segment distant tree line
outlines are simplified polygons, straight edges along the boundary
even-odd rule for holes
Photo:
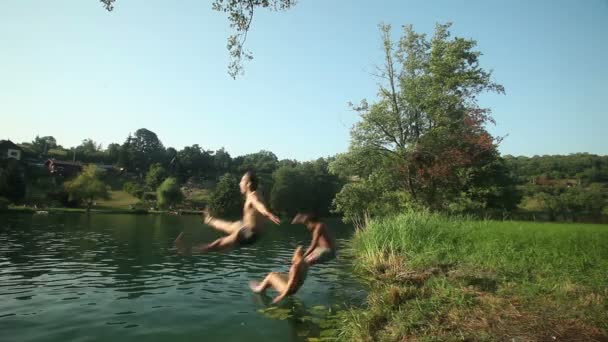
[[[585,153],[566,155],[543,156],[525,157],[514,157],[509,155],[504,157],[507,166],[517,181],[518,187],[523,197],[518,207],[526,211],[547,213],[550,220],[563,219],[575,221],[582,216],[592,217],[608,216],[608,156],[601,156]]]
[[[92,139],[86,139],[77,147],[63,148],[53,136],[36,137],[33,141],[20,144],[23,149],[25,159],[41,162],[49,158],[95,164],[110,164],[120,170],[118,178],[122,178],[122,189],[143,201],[156,200],[159,207],[170,208],[184,200],[184,196],[178,194],[181,186],[211,187],[213,191],[207,202],[198,204],[209,207],[220,214],[238,215],[242,208],[242,199],[238,189],[238,182],[245,171],[254,171],[260,180],[260,191],[276,212],[291,215],[300,210],[314,211],[322,215],[330,215],[332,211],[332,200],[344,182],[340,177],[329,172],[329,163],[333,160],[323,158],[308,162],[300,162],[293,160],[279,160],[275,154],[265,150],[233,158],[224,148],[214,151],[204,149],[196,144],[177,150],[171,147],[165,147],[157,135],[148,129],[142,128],[127,136],[123,144],[111,143],[106,148]],[[96,166],[87,167],[74,179],[65,179],[56,175],[50,179],[46,171],[14,163],[11,167],[2,168],[5,181],[1,184],[16,183],[15,179],[22,180],[22,186],[13,186],[11,191],[4,191],[1,196],[9,198],[13,202],[26,202],[26,183],[38,192],[45,192],[60,205],[83,205],[90,207],[95,199],[108,198],[107,189],[98,182],[105,180],[110,183],[112,177],[108,177]],[[43,196],[33,196],[29,202],[43,202]]]
[[[21,144],[25,158],[72,160],[88,163],[111,164],[123,169],[123,190],[143,200],[159,200],[159,207],[171,207],[180,203],[185,197],[179,194],[180,186],[189,183],[200,185],[206,182],[214,187],[207,202],[201,204],[222,215],[237,216],[242,208],[242,199],[238,189],[239,178],[246,170],[254,170],[260,178],[260,190],[273,209],[285,215],[292,215],[298,211],[315,211],[322,215],[341,214],[351,220],[364,210],[371,214],[388,214],[414,204],[406,191],[384,191],[392,185],[399,185],[398,178],[391,179],[391,164],[378,155],[373,153],[357,157],[356,151],[307,162],[280,160],[272,152],[263,151],[234,158],[223,148],[215,151],[206,150],[195,144],[178,150],[170,147],[166,148],[154,132],[142,128],[127,137],[122,144],[112,143],[105,148],[91,139],[86,139],[77,147],[63,148],[53,136],[37,137],[31,142]],[[579,154],[524,157],[498,156],[484,167],[487,174],[476,181],[477,186],[445,202],[448,209],[456,211],[466,206],[473,207],[482,198],[487,208],[501,208],[506,200],[511,202],[506,211],[521,210],[547,213],[551,219],[576,219],[581,215],[599,216],[608,212],[608,157],[579,152]],[[104,180],[104,174],[97,168],[85,168],[79,178],[65,180],[58,177],[50,178],[47,170],[33,168],[11,160],[1,160],[0,165],[0,195],[3,203],[42,203],[52,201],[59,205],[83,205],[89,208],[95,199],[108,198],[107,188],[96,180]],[[497,194],[509,194],[492,203]]]

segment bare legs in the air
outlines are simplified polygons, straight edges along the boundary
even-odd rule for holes
[[[280,293],[285,292],[287,285],[288,279],[287,275],[277,272],[270,272],[265,278],[262,282],[253,281],[253,280],[249,283],[251,288],[253,292],[258,293],[264,292],[267,288],[271,287]]]
[[[175,244],[180,254],[203,253],[210,251],[227,249],[237,244],[239,236],[239,231],[243,226],[242,221],[237,221],[231,222],[215,218],[209,215],[208,210],[203,210],[203,222],[215,229],[228,235],[224,237],[216,239],[216,240],[210,243],[204,243],[193,246],[188,250],[183,241],[183,233],[179,234],[175,241]]]

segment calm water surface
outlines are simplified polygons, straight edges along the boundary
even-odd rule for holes
[[[308,245],[310,236],[303,226],[269,226],[266,234],[257,244],[228,252],[191,256],[177,256],[172,242],[180,231],[185,231],[189,240],[195,242],[209,241],[222,235],[199,223],[198,217],[190,216],[52,214],[48,215],[0,214],[0,341],[298,341],[328,333],[327,316],[336,309],[360,305],[365,296],[361,285],[352,275],[349,262],[344,255],[326,264],[311,268],[305,284],[296,295],[277,306],[270,306],[271,297],[252,294],[247,284],[250,279],[260,279],[269,271],[288,271],[288,262],[297,244]],[[343,245],[352,233],[352,227],[334,224],[333,228],[339,245]]]

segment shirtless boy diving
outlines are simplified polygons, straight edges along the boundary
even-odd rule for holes
[[[210,243],[206,243],[193,246],[189,251],[193,253],[202,253],[206,252],[226,249],[231,247],[251,244],[255,243],[261,233],[265,217],[276,224],[280,224],[280,219],[269,211],[266,207],[257,191],[258,180],[254,173],[250,171],[243,175],[239,184],[240,190],[245,198],[242,220],[232,222],[226,221],[213,217],[205,210],[203,219],[204,223],[228,235]],[[180,234],[175,241],[177,247],[180,252],[184,252],[184,248],[182,239],[183,233]]]

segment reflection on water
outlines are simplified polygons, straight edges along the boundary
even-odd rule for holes
[[[307,245],[311,239],[304,227],[288,225],[269,227],[267,233],[257,244],[224,253],[213,253],[187,257],[176,255],[172,242],[182,229],[193,242],[211,241],[221,235],[202,225],[197,217],[118,215],[84,215],[77,214],[38,216],[0,215],[0,329],[3,341],[130,341],[134,340],[163,341],[174,339],[181,341],[295,341],[322,334],[331,334],[331,318],[336,309],[360,304],[365,294],[352,274],[345,257],[311,268],[305,284],[298,293],[278,306],[270,306],[270,297],[252,294],[247,284],[250,279],[260,279],[270,271],[288,272],[291,255],[297,244]],[[352,232],[351,227],[335,224],[333,228],[339,245],[343,245]]]

